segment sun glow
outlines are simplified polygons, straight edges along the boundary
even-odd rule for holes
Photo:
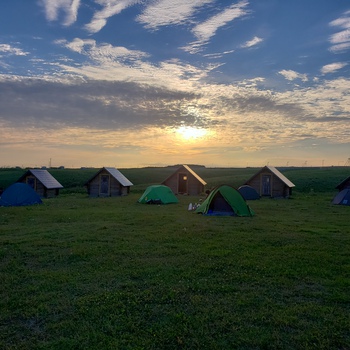
[[[182,126],[176,129],[176,134],[181,137],[184,141],[196,140],[205,136],[209,133],[208,132],[206,129],[202,128],[193,127],[189,126]]]

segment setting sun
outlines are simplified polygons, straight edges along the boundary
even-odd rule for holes
[[[208,131],[206,129],[193,127],[189,126],[182,126],[176,129],[176,131],[177,135],[181,137],[183,139],[187,141],[191,140],[195,140],[203,137],[208,134]]]

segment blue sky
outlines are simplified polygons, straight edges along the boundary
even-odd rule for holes
[[[203,164],[209,166],[260,166],[345,165],[350,155],[350,4],[348,0],[267,0],[261,1],[165,0],[12,0],[0,2],[0,166],[42,166],[47,165],[72,167],[95,166],[138,167],[152,165],[185,164]]]

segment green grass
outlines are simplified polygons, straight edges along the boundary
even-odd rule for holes
[[[54,199],[45,200],[43,205],[14,208],[0,208],[0,349],[311,349],[350,349],[350,343],[350,244],[349,207],[330,205],[335,185],[347,176],[335,169],[320,174],[319,169],[295,169],[287,175],[295,184],[300,177],[300,188],[306,179],[319,178],[325,191],[308,190],[306,185],[289,200],[264,199],[248,202],[257,215],[253,218],[205,217],[187,211],[189,202],[197,202],[199,197],[179,196],[180,203],[166,206],[150,206],[136,203],[143,185],[126,197],[89,199],[85,193],[64,193]],[[212,173],[204,169],[211,184],[229,179],[227,169],[215,169]],[[146,169],[136,170],[128,175],[141,178],[136,172],[141,171],[145,183],[153,182]],[[242,171],[232,181],[249,176]],[[72,186],[80,186],[79,181]]]

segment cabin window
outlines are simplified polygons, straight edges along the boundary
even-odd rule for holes
[[[101,175],[100,178],[100,194],[108,195],[109,193],[109,175]]]

